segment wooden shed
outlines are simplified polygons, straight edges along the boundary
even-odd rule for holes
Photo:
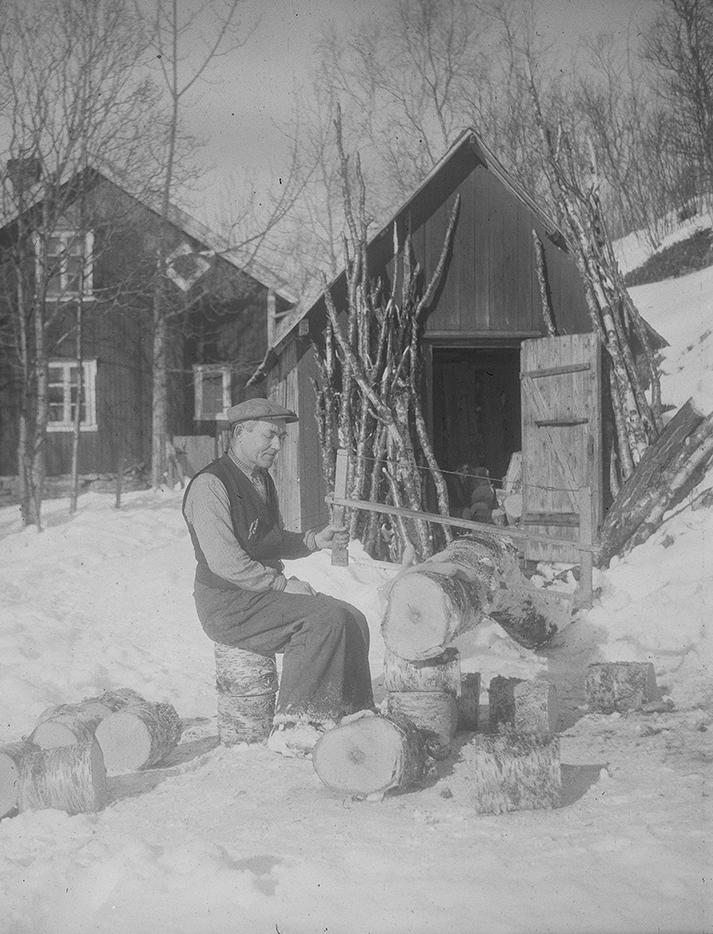
[[[607,501],[607,397],[598,338],[593,334],[582,281],[560,231],[533,199],[512,179],[472,128],[463,133],[415,192],[368,243],[369,275],[382,275],[388,282],[393,265],[394,224],[401,240],[411,230],[414,254],[428,282],[439,258],[453,201],[460,194],[461,205],[448,268],[427,318],[423,337],[426,415],[437,460],[443,471],[456,472],[463,463],[486,468],[496,483],[504,478],[513,453],[522,450],[525,521],[545,532],[575,538],[579,488],[591,488],[592,520],[596,529]],[[292,430],[276,477],[287,525],[312,525],[327,518],[315,416],[315,346],[321,346],[328,317],[322,295],[269,351],[258,376],[266,379],[266,393],[298,412],[301,421]],[[532,231],[537,233],[544,247],[546,275],[558,337],[546,337]],[[344,271],[329,286],[338,311],[346,306]],[[544,546],[530,556],[567,557],[567,548],[555,555]]]

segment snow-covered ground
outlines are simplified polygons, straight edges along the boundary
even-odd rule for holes
[[[100,813],[74,816],[52,810],[23,813],[0,822],[0,933],[7,934],[452,934],[705,932],[713,930],[710,781],[713,759],[713,697],[709,621],[713,613],[713,511],[697,502],[679,509],[650,541],[597,577],[600,597],[538,654],[518,648],[493,624],[460,643],[464,670],[482,671],[485,685],[493,674],[550,677],[560,695],[564,797],[559,809],[479,817],[449,791],[449,763],[436,784],[373,804],[331,794],[321,785],[308,759],[285,759],[260,746],[216,747],[213,652],[195,617],[191,598],[193,558],[180,513],[181,491],[129,493],[118,511],[109,495],[87,494],[70,520],[65,500],[46,503],[46,531],[22,530],[15,507],[0,509],[0,744],[29,733],[43,708],[123,686],[174,705],[187,724],[181,746],[163,767],[111,779],[111,804]],[[713,268],[687,277],[633,290],[636,303],[672,346],[665,351],[665,399],[677,405],[692,394],[711,411]],[[582,683],[587,664],[600,659],[654,661],[659,685],[675,707],[664,713],[601,716],[584,711]],[[373,561],[352,544],[349,568],[332,568],[326,553],[292,563],[291,570],[321,590],[350,600],[367,614],[372,628],[372,669],[377,680],[381,670],[380,590],[396,569]],[[710,473],[697,492],[713,485]]]

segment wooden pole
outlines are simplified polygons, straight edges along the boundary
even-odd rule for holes
[[[335,478],[332,517],[332,525],[344,527],[345,505],[347,494],[348,452],[343,448],[339,448],[336,455]],[[331,554],[331,566],[348,566],[349,562],[348,549],[346,545],[343,546],[333,546]],[[341,500],[338,504],[337,499]]]
[[[577,603],[581,608],[591,608],[593,593],[593,538],[592,517],[593,513],[592,488],[585,485],[579,492],[579,539],[580,561],[580,573],[579,592]]]

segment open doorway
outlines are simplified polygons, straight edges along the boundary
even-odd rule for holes
[[[486,468],[495,488],[499,489],[508,467],[512,453],[521,449],[520,362],[520,345],[494,348],[450,347],[434,347],[432,353],[433,421],[433,441],[436,458],[443,471],[457,471],[463,464]],[[453,514],[460,514],[462,498],[457,479],[447,476]]]

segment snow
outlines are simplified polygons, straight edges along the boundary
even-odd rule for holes
[[[594,579],[599,593],[591,610],[579,612],[546,649],[533,653],[516,646],[494,623],[459,641],[465,671],[481,671],[485,687],[494,674],[551,678],[559,692],[564,792],[561,808],[480,817],[454,794],[454,763],[443,763],[438,781],[421,790],[366,802],[332,794],[321,784],[308,759],[285,759],[263,746],[216,747],[213,654],[191,604],[193,557],[180,512],[181,490],[128,493],[117,511],[111,495],[82,495],[76,516],[69,518],[65,499],[46,503],[46,530],[22,529],[16,507],[0,508],[0,743],[27,735],[44,708],[123,686],[174,705],[185,721],[185,736],[169,764],[111,780],[111,802],[101,813],[72,816],[56,810],[26,812],[0,821],[0,932],[8,934],[297,934],[425,934],[599,932],[699,932],[712,930],[709,784],[713,759],[713,696],[709,621],[713,616],[713,511],[698,494],[712,485],[710,474],[653,538]],[[692,394],[707,413],[713,409],[710,387],[713,268],[679,279],[631,290],[635,302],[670,344],[664,354],[664,400],[678,406]],[[364,610],[372,630],[371,663],[378,693],[383,649],[379,628],[382,592],[397,568],[371,560],[352,542],[348,568],[333,568],[325,552],[291,563],[288,571]],[[582,707],[585,666],[600,660],[652,661],[670,712],[591,715]]]

